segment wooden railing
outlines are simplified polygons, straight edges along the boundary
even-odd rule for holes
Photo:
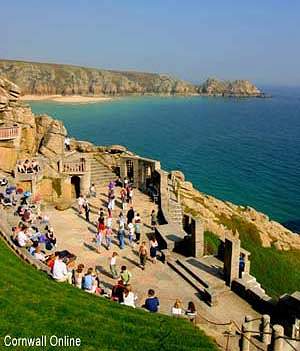
[[[72,174],[78,174],[85,173],[86,171],[86,163],[85,159],[81,159],[80,161],[64,161],[61,163],[61,167],[60,171],[63,173]]]
[[[18,135],[19,127],[15,126],[11,127],[0,127],[0,140],[8,140],[15,139]]]

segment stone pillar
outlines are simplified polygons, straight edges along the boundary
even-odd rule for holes
[[[250,263],[251,263],[249,258],[250,254],[249,255],[245,255],[245,262],[244,273],[246,274],[250,274]]]
[[[284,335],[284,328],[280,325],[274,325],[273,328],[273,336],[272,334],[273,341],[272,345],[273,345],[272,351],[283,351],[284,349],[284,341],[283,337]]]
[[[232,281],[239,278],[239,268],[240,246],[240,241],[238,238],[234,238],[230,239],[226,238],[225,240],[224,259],[224,275],[225,281],[228,286],[231,286]]]
[[[139,160],[137,159],[133,159],[133,185],[138,188],[139,188],[141,184],[140,183],[140,179],[139,164]]]
[[[261,321],[260,327],[261,335],[261,340],[265,345],[269,345],[271,342],[271,331],[270,316],[265,314],[265,315],[262,316]]]
[[[250,351],[250,347],[251,343],[250,343],[252,327],[252,317],[250,316],[246,316],[245,319],[245,321],[242,326],[242,332],[241,347],[241,351]]]
[[[126,169],[126,160],[124,158],[120,158],[120,165],[119,163],[120,171],[120,175],[121,179],[123,179],[127,176]]]
[[[192,218],[191,221],[191,225],[192,245],[192,255],[197,258],[203,257],[204,253],[204,228],[202,223],[201,220]]]

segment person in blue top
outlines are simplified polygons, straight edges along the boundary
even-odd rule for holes
[[[155,296],[155,292],[153,289],[149,289],[148,292],[148,297],[145,301],[145,303],[142,307],[149,311],[153,313],[158,312],[159,306],[159,299]]]
[[[85,276],[83,280],[83,289],[87,291],[92,291],[94,286],[95,277],[93,275],[93,268],[89,268],[86,275]]]

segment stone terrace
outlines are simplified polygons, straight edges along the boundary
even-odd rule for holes
[[[138,247],[132,248],[127,244],[123,250],[119,249],[115,230],[112,247],[109,251],[103,246],[99,255],[95,250],[95,245],[93,241],[96,230],[97,213],[100,206],[106,207],[107,186],[98,187],[97,198],[91,198],[90,202],[92,210],[91,216],[91,223],[86,222],[84,216],[80,216],[73,208],[65,211],[58,211],[52,208],[46,209],[58,239],[58,250],[66,249],[77,255],[77,263],[85,263],[85,270],[89,267],[97,267],[101,272],[101,279],[106,288],[111,288],[116,281],[111,278],[109,270],[109,259],[113,251],[119,252],[118,267],[125,264],[132,274],[132,283],[133,291],[138,295],[137,306],[141,306],[149,288],[154,288],[161,301],[161,312],[169,314],[172,306],[176,298],[180,298],[186,308],[188,301],[193,300],[198,308],[199,322],[206,332],[213,336],[223,345],[225,339],[222,335],[226,328],[209,325],[200,317],[221,323],[233,320],[241,325],[244,320],[245,315],[250,315],[254,318],[259,316],[246,302],[230,291],[224,292],[219,298],[219,303],[211,308],[198,298],[196,290],[181,278],[167,265],[158,260],[157,264],[153,264],[149,261],[144,272],[139,267]],[[157,206],[146,195],[135,189],[133,207],[141,215],[143,223],[141,240],[148,240],[151,230],[149,225],[150,221],[150,212]],[[118,197],[113,215],[113,228],[117,228],[116,219],[120,211],[119,188],[117,188],[116,193]]]

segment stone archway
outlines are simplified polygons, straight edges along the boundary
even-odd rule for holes
[[[81,190],[81,181],[79,176],[73,176],[71,177],[72,193],[72,198],[78,198],[80,196]]]

